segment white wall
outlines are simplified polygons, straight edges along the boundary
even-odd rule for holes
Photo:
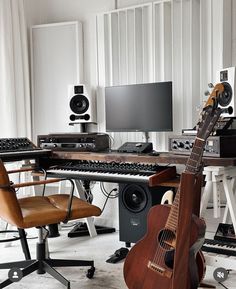
[[[232,1],[232,65],[235,66],[236,66],[236,1]]]
[[[26,13],[27,24],[29,28],[33,25],[52,23],[58,22],[79,20],[83,22],[84,40],[84,82],[90,85],[96,85],[96,44],[95,15],[100,12],[107,11],[114,9],[114,0],[98,0],[100,1],[92,0],[39,0],[24,0],[25,5]]]

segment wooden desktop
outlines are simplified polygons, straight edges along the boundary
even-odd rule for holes
[[[112,152],[84,152],[62,151],[53,151],[51,158],[55,159],[78,160],[104,161],[110,162],[114,161],[115,162],[130,162],[158,164],[179,164],[185,165],[187,161],[188,157],[187,155],[182,155],[174,154],[166,152],[160,153],[159,156],[154,156],[147,154],[120,153],[111,151]],[[203,157],[203,166],[236,166],[236,157],[230,158],[208,157]]]

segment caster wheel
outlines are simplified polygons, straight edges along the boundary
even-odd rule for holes
[[[89,268],[86,275],[86,277],[90,279],[93,278],[95,270],[95,267],[91,266],[90,270]]]

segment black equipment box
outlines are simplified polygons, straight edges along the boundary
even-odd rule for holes
[[[46,149],[65,151],[94,152],[105,151],[109,149],[110,145],[110,139],[108,134],[102,133],[65,133],[63,134],[54,134],[42,135],[38,135],[37,142],[39,147]]]
[[[222,241],[227,242],[236,243],[236,237],[233,226],[232,224],[219,223],[216,233],[214,237],[214,240]]]
[[[117,151],[123,153],[148,153],[152,151],[153,150],[153,146],[152,143],[148,142],[127,142],[123,144]]]
[[[24,137],[19,137],[17,138],[1,138],[0,141],[0,158],[5,162],[11,161],[15,161],[27,159],[35,159],[39,157],[48,156],[51,154],[51,150],[44,150],[34,145],[28,138]]]
[[[219,136],[211,136],[206,140],[206,144],[205,146],[203,155],[205,156],[216,157],[236,157],[236,135],[223,135]],[[169,148],[169,152],[179,154],[190,155],[196,136],[190,135],[179,135],[177,136],[171,136],[170,135],[168,144]]]

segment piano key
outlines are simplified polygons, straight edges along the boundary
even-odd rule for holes
[[[68,178],[75,179],[86,179],[98,181],[117,182],[134,182],[147,183],[151,187],[158,185],[160,183],[176,177],[176,171],[175,167],[170,167],[155,165],[135,163],[125,163],[113,162],[95,161],[74,160],[67,162],[63,163],[47,168],[47,174],[54,177]]]
[[[138,174],[130,174],[126,173],[124,174],[120,173],[104,172],[96,172],[92,171],[92,172],[88,171],[72,170],[49,169],[48,171],[47,169],[47,174],[51,176],[59,176],[67,178],[77,178],[95,180],[101,180],[111,182],[117,181],[122,182],[131,182],[135,181],[144,183],[148,183],[150,177],[146,176],[142,176]]]
[[[236,244],[229,243],[215,240],[209,239],[205,239],[205,241],[201,249],[202,251],[214,253],[223,255],[232,256],[236,256]]]

